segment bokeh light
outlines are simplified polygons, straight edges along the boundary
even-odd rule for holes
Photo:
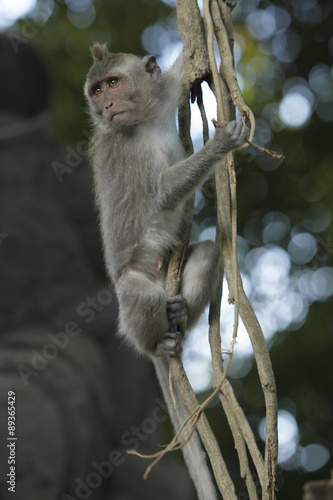
[[[264,229],[263,230],[263,243],[267,244],[272,243],[277,243],[282,241],[290,231],[290,222],[289,218],[285,215],[279,212],[271,212],[263,218]]]
[[[288,251],[290,256],[294,263],[301,265],[305,264],[311,261],[315,255],[317,250],[317,243],[315,237],[309,233],[299,233],[294,235],[289,243],[288,247]]]
[[[278,430],[279,440],[278,463],[283,464],[291,459],[296,453],[299,442],[299,435],[297,423],[295,418],[289,411],[285,410],[279,410],[278,415]],[[264,417],[260,422],[258,428],[259,434],[262,440],[265,441],[266,420]]]
[[[272,47],[273,53],[278,60],[284,63],[289,63],[295,60],[300,52],[301,46],[301,40],[299,36],[294,32],[289,30],[288,32],[277,34],[272,41]]]
[[[327,229],[331,221],[331,215],[330,211],[326,205],[322,203],[316,203],[311,205],[304,211],[302,221],[303,226],[309,231],[313,233],[319,233]]]
[[[318,23],[322,18],[323,11],[320,5],[318,5],[317,0],[295,0],[293,3],[294,14],[297,19],[303,23],[314,24]]]
[[[304,126],[309,119],[311,115],[311,104],[307,98],[303,95],[296,91],[289,91],[285,96],[281,102],[279,108],[280,117],[283,123],[288,126],[292,127],[297,128]]]
[[[303,199],[310,203],[313,203],[321,200],[325,193],[325,190],[323,186],[313,174],[305,174],[301,179],[299,183],[299,189]]]
[[[300,453],[299,461],[300,461],[301,468],[305,473],[313,472],[321,468],[329,461],[330,457],[330,453],[328,449],[324,446],[320,444],[310,444],[302,449]]]
[[[332,97],[333,93],[333,81],[332,74],[331,70],[329,66],[325,64],[319,64],[314,66],[311,70],[309,74],[309,83],[313,90],[319,94],[326,95]]]
[[[268,38],[272,37],[276,30],[276,22],[273,14],[267,10],[258,9],[251,12],[247,17],[247,27],[252,37],[257,40],[264,40]]]
[[[85,2],[86,5],[84,9],[75,8],[69,7],[67,11],[67,16],[72,25],[80,29],[85,29],[89,27],[94,21],[96,17],[96,11],[95,6],[90,3],[92,2]]]
[[[2,0],[0,4],[0,29],[4,29],[14,24],[16,20],[25,16],[31,12],[36,8],[37,4],[37,0],[20,0],[19,2],[10,0]]]
[[[161,24],[155,24],[145,29],[143,33],[141,38],[142,44],[146,51],[150,54],[158,55],[163,54],[168,55],[169,60],[170,62],[173,58],[172,52],[170,55],[170,49],[173,44],[181,45],[181,39],[179,34],[176,29],[171,29],[169,25],[164,26]]]
[[[173,8],[177,7],[176,6],[176,0],[162,0],[163,2],[164,3],[169,6]]]
[[[65,0],[67,5],[72,11],[76,11],[81,12],[85,11],[90,8],[93,4],[93,0]]]
[[[197,392],[201,392],[210,388],[212,384],[212,378],[211,355],[207,330],[205,335],[204,333],[207,322],[206,312],[201,318],[196,326],[192,330],[185,343],[182,358],[186,372],[191,383]]]

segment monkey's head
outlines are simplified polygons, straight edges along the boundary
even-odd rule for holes
[[[146,56],[141,58],[134,55],[121,53],[115,54],[109,52],[105,44],[96,43],[92,46],[91,51],[94,62],[88,73],[84,90],[94,122],[105,131],[130,127],[158,116],[163,99],[163,80],[161,70],[156,61],[155,56]]]

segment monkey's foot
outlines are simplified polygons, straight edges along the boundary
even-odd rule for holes
[[[232,9],[237,5],[237,0],[224,0],[227,5]]]
[[[169,324],[172,329],[178,325],[181,329],[185,329],[187,324],[188,315],[187,308],[187,303],[183,296],[179,294],[173,297],[167,299],[167,313]]]
[[[163,338],[159,343],[157,347],[156,354],[159,355],[164,355],[175,356],[181,354],[182,350],[182,341],[184,336],[182,332],[177,331],[175,332],[167,332]]]

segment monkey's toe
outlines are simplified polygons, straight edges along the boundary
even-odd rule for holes
[[[176,356],[182,353],[182,344],[183,336],[182,332],[176,331],[178,332],[167,332],[160,343],[158,344],[157,351],[163,354],[171,356]]]

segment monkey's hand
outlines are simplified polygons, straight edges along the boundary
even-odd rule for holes
[[[187,305],[186,301],[181,294],[172,297],[167,299],[167,314],[170,328],[172,329],[179,326],[181,330],[185,330],[187,323],[188,314],[187,311]]]
[[[181,354],[182,350],[182,342],[184,337],[184,333],[187,323],[187,305],[186,301],[180,294],[171,298],[167,299],[167,313],[170,331],[168,331],[158,345],[157,349],[157,353],[161,355],[166,354],[170,356],[175,356]]]
[[[242,125],[242,123],[234,121],[232,121],[227,124],[226,128],[216,128],[215,134],[213,139],[217,147],[220,148],[221,154],[225,154],[226,152],[237,149],[243,146],[247,141],[249,136],[249,132],[247,128]]]

